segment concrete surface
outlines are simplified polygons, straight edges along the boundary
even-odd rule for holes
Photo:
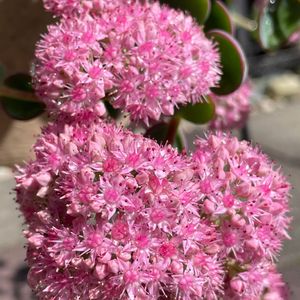
[[[260,114],[255,116],[250,119],[250,133],[253,141],[261,145],[261,148],[275,160],[277,164],[282,166],[284,173],[289,176],[289,179],[293,187],[292,192],[292,197],[290,201],[291,213],[293,220],[291,230],[290,229],[292,240],[286,242],[280,257],[279,265],[279,269],[283,274],[291,289],[291,299],[296,300],[300,299],[300,210],[300,98],[298,101],[292,102],[287,105],[282,109],[276,111],[271,114]]]

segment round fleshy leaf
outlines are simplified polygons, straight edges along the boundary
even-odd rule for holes
[[[159,143],[165,143],[167,137],[168,131],[168,124],[164,122],[162,122],[155,125],[148,129],[144,135],[144,136],[155,140]]]
[[[32,78],[31,77],[29,74],[22,73],[18,73],[11,76],[10,76],[4,80],[4,85],[11,88],[18,90],[30,92],[33,92],[33,89],[31,83]]]
[[[280,0],[278,6],[279,4],[278,11],[278,24],[286,39],[287,39],[294,33],[299,30],[300,30],[300,1],[298,0]]]
[[[229,13],[225,5],[220,1],[213,1],[212,4],[211,8],[211,12],[206,22],[205,23],[205,30],[207,31],[216,29],[220,29],[232,34],[234,30],[234,27]]]
[[[11,118],[19,120],[28,120],[36,117],[43,113],[45,109],[45,107],[43,103],[34,102],[15,99],[3,97],[0,97],[1,104],[4,110]]]
[[[291,35],[295,32],[300,29],[300,0],[281,0],[279,1],[268,1],[265,6],[263,6],[259,15],[258,26],[258,34],[260,43],[263,48],[273,50],[278,48],[288,40]]]
[[[175,140],[173,146],[173,147],[177,148],[179,152],[181,152],[185,149],[187,149],[186,141],[182,133],[179,132],[181,131],[177,131],[175,138]]]
[[[108,114],[111,118],[116,119],[120,116],[120,110],[116,109],[111,105],[109,101],[104,101],[104,104]]]
[[[36,96],[34,94],[31,84],[31,77],[27,74],[19,73],[9,77],[4,80],[4,85],[0,89],[0,101],[3,108],[6,113],[12,118],[19,120],[28,120],[38,116],[43,113],[45,109],[45,105],[37,100]]]
[[[215,112],[215,106],[213,102],[210,98],[210,97],[206,96],[203,102],[198,103],[193,105],[194,104],[189,104],[179,109],[177,113],[177,115],[195,124],[204,124],[208,122],[212,119],[213,119]]]
[[[221,63],[222,75],[221,79],[217,88],[212,88],[212,90],[215,94],[222,95],[226,95],[231,93],[238,89],[243,82],[247,76],[248,69],[245,55],[239,44],[235,39],[235,38],[226,32],[221,30],[212,30],[207,33],[209,38],[213,39],[216,43],[218,47],[219,51],[221,55]]]
[[[159,143],[161,144],[165,144],[167,142],[167,138],[169,130],[169,124],[164,122],[161,122],[148,129],[144,135],[144,136],[155,140]],[[186,142],[183,135],[177,129],[173,143],[173,147],[176,147],[180,153],[183,149],[186,149]]]
[[[172,7],[178,9],[180,9],[184,11],[188,11],[197,21],[199,24],[203,24],[208,17],[210,13],[211,7],[211,1],[209,0],[161,0],[161,2],[167,4]]]
[[[277,48],[281,45],[282,41],[285,40],[283,33],[280,29],[279,24],[277,24],[277,9],[278,3],[266,3],[262,8],[259,14],[258,23],[258,36],[260,44],[261,44],[262,48],[267,49],[273,50]]]

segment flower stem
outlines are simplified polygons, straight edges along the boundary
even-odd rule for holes
[[[29,92],[23,91],[18,90],[3,86],[1,86],[0,89],[0,97],[6,97],[15,99],[19,100],[35,102],[40,102],[39,100],[33,92]]]
[[[230,15],[235,25],[244,29],[250,32],[252,32],[256,30],[258,25],[256,21],[248,18],[236,12],[231,12]]]
[[[168,130],[166,138],[167,143],[173,145],[176,136],[177,130],[178,129],[181,119],[181,118],[177,116],[176,116],[172,118],[169,123]]]

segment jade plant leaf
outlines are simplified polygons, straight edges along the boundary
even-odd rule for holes
[[[221,55],[221,63],[222,76],[218,87],[210,89],[216,94],[221,95],[226,95],[231,93],[238,89],[243,82],[247,76],[248,69],[245,55],[239,44],[235,39],[235,38],[228,33],[222,30],[212,30],[207,33],[208,37],[215,41],[217,45],[219,51]]]
[[[18,73],[7,77],[4,81],[4,85],[11,88],[22,91],[33,92],[33,89],[31,83],[31,76],[28,74],[22,73]]]
[[[278,24],[283,34],[287,39],[295,32],[299,30],[300,30],[300,1],[298,0],[281,0],[280,2],[279,0],[278,13]]]
[[[231,34],[233,34],[234,28],[229,12],[225,5],[220,1],[213,1],[212,3],[210,15],[205,23],[205,30],[207,31],[215,29],[220,29],[225,31]]]
[[[175,140],[173,146],[177,148],[179,152],[181,152],[185,149],[187,149],[187,145],[185,144],[187,144],[183,135],[183,134],[180,133],[180,131],[177,131],[175,138]]]
[[[161,0],[161,2],[167,4],[172,7],[178,9],[180,9],[184,11],[188,11],[197,21],[199,24],[203,24],[209,15],[210,13],[211,5],[211,1],[209,0]]]
[[[10,98],[4,97],[0,97],[1,101],[1,104],[4,110],[11,118],[19,120],[28,120],[36,117],[44,112],[44,104],[42,103],[27,101]]]
[[[120,116],[121,112],[120,110],[114,108],[109,101],[104,101],[104,103],[106,110],[108,114],[112,119],[116,119]]]
[[[203,101],[196,104],[189,104],[185,106],[184,106],[178,110],[177,115],[195,124],[204,124],[208,122],[212,119],[213,119],[215,112],[215,106],[213,102],[208,95],[207,95]]]
[[[38,116],[43,113],[45,109],[45,105],[37,100],[34,94],[31,84],[31,77],[27,74],[20,73],[11,76],[5,79],[2,87],[0,87],[0,101],[3,108],[6,113],[12,118],[20,120],[28,120]]]
[[[146,137],[154,139],[159,143],[165,143],[166,141],[167,136],[168,132],[168,124],[164,122],[159,122],[161,123],[156,124],[147,130],[145,134],[143,135]]]
[[[165,122],[159,122],[161,123],[156,124],[147,130],[144,136],[155,140],[159,143],[161,144],[165,144],[167,140],[167,136],[169,131],[169,124]],[[177,148],[179,152],[186,148],[186,142],[182,133],[178,130],[177,129],[174,140],[172,145]]]
[[[271,50],[275,50],[288,41],[289,37],[294,33],[300,29],[300,0],[276,0],[274,1],[268,1],[261,9],[258,20],[258,35],[261,46],[265,49]]]

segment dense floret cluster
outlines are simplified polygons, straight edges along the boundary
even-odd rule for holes
[[[29,282],[40,299],[162,299],[215,299],[219,297],[243,299],[258,299],[266,293],[281,293],[280,285],[265,279],[265,274],[274,274],[272,262],[279,251],[282,239],[287,237],[286,229],[289,222],[287,215],[287,202],[289,186],[282,176],[258,150],[225,135],[213,135],[196,143],[197,149],[191,157],[179,154],[170,146],[160,146],[154,141],[91,118],[88,123],[70,122],[64,125],[49,125],[35,145],[36,159],[22,169],[17,177],[17,198],[28,225],[26,236],[28,240]]]
[[[146,124],[151,120],[158,120],[161,115],[172,115],[177,106],[191,102],[195,103],[201,101],[201,96],[208,94],[211,87],[217,86],[220,77],[219,60],[219,55],[212,41],[206,38],[202,30],[191,17],[182,12],[154,3],[135,1],[131,4],[117,5],[113,11],[105,10],[100,14],[92,14],[86,13],[64,18],[56,25],[49,26],[48,32],[38,44],[36,52],[37,61],[35,71],[35,86],[38,94],[46,103],[50,110],[74,113],[88,109],[93,110],[94,106],[105,98],[109,100],[114,107],[130,113],[132,120],[143,120]]]
[[[129,113],[132,121],[142,121],[146,126],[164,116],[172,116],[178,106],[201,101],[202,96],[210,95],[216,106],[216,118],[209,124],[212,129],[231,129],[242,125],[248,114],[250,88],[248,82],[232,95],[222,97],[211,95],[210,88],[217,86],[220,78],[219,54],[213,42],[206,38],[202,29],[191,16],[154,1],[120,0],[44,0],[45,7],[61,18],[58,24],[49,26],[48,31],[37,45],[34,83],[38,96],[43,99],[54,121],[44,128],[34,147],[35,158],[23,167],[19,167],[16,176],[17,201],[25,219],[29,270],[28,281],[38,298],[44,300],[156,300],[233,300],[286,300],[286,288],[274,265],[284,240],[289,237],[287,232],[290,221],[288,203],[290,185],[282,174],[260,150],[249,143],[219,132],[196,139],[194,153],[179,152],[170,145],[160,143],[103,120],[106,100],[115,108]],[[166,136],[176,135],[179,119],[178,115],[167,126],[177,124]]]
[[[26,234],[29,242],[30,281],[40,298],[50,299],[55,296],[61,299],[74,299],[76,294],[81,299],[152,299],[156,299],[165,294],[172,295],[180,295],[185,299],[192,299],[198,294],[212,299],[221,289],[224,273],[215,253],[218,241],[216,229],[199,214],[199,197],[196,186],[191,180],[193,173],[188,164],[171,146],[162,147],[153,141],[103,123],[91,123],[88,127],[84,124],[66,125],[62,130],[53,125],[49,126],[35,146],[37,160],[29,164],[18,178],[18,199],[29,226]]]
[[[68,17],[81,14],[87,13],[100,14],[103,12],[115,9],[118,6],[126,3],[129,4],[136,0],[43,0],[45,9],[51,12],[57,16]]]
[[[199,195],[203,194],[202,198],[203,204],[204,218],[209,220],[216,225],[220,239],[220,249],[218,253],[225,264],[230,287],[225,287],[225,299],[264,299],[264,293],[269,289],[278,296],[273,299],[284,299],[283,289],[279,287],[283,285],[279,280],[280,276],[273,274],[274,267],[271,263],[276,259],[282,244],[282,240],[289,237],[287,231],[290,220],[288,216],[288,199],[290,186],[279,170],[275,170],[271,162],[256,148],[251,147],[247,142],[240,142],[235,138],[221,134],[209,136],[207,140],[199,140],[195,143],[197,147],[192,159],[198,178]],[[266,279],[266,273],[279,279],[274,281]]]
[[[215,115],[214,119],[210,122],[209,126],[211,129],[226,130],[231,130],[236,128],[240,128],[244,126],[248,118],[250,111],[250,99],[252,91],[251,85],[249,81],[246,81],[242,86],[230,95],[223,96],[219,96],[214,94],[210,94],[210,96],[215,105]]]

